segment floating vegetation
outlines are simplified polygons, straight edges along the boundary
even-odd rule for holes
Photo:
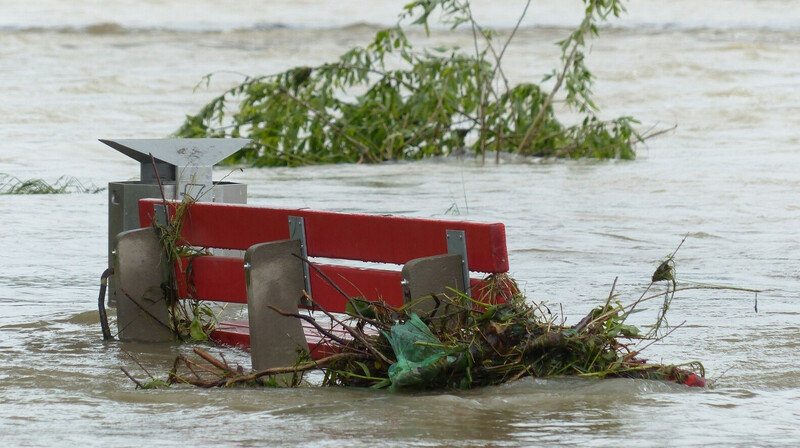
[[[5,195],[55,194],[85,193],[94,194],[106,190],[93,184],[85,185],[76,178],[71,176],[62,176],[53,183],[49,183],[42,179],[36,179],[22,180],[14,176],[0,173],[0,194]]]
[[[436,312],[423,315],[414,313],[416,301],[399,308],[349,297],[349,313],[342,318],[326,313],[333,321],[350,334],[350,338],[343,338],[325,330],[325,324],[315,325],[323,337],[323,346],[337,353],[314,361],[306,350],[300,350],[295,365],[247,372],[240,366],[233,366],[196,347],[195,352],[204,361],[194,361],[182,356],[177,359],[167,381],[159,380],[159,385],[181,383],[202,387],[228,387],[236,385],[275,385],[277,375],[293,375],[292,386],[303,384],[303,375],[309,371],[322,371],[324,375],[321,385],[397,390],[440,390],[467,389],[513,382],[526,377],[545,378],[567,376],[594,378],[628,378],[666,381],[691,386],[705,387],[705,369],[700,361],[667,365],[648,362],[640,353],[652,344],[666,337],[682,325],[674,326],[661,335],[658,329],[667,326],[664,316],[667,307],[661,307],[656,321],[646,332],[626,321],[642,303],[658,299],[672,300],[676,292],[694,289],[723,289],[757,292],[749,289],[718,286],[696,286],[678,287],[674,280],[674,253],[661,263],[642,297],[630,304],[624,306],[615,295],[616,280],[605,303],[593,309],[575,325],[568,325],[544,304],[528,301],[508,275],[490,276],[485,283],[486,287],[473,298],[457,291],[428,298],[437,302]],[[645,295],[658,282],[668,282],[666,291]],[[188,369],[187,374],[177,372],[182,365]],[[276,309],[280,314],[300,316]],[[312,317],[304,315],[303,320],[314,321]]]
[[[639,121],[628,115],[609,120],[601,119],[593,94],[595,77],[586,65],[586,49],[599,34],[600,24],[626,11],[622,0],[584,0],[584,15],[578,26],[557,43],[561,53],[560,63],[538,83],[525,76],[519,85],[506,77],[503,58],[532,2],[528,0],[515,28],[506,37],[480,24],[468,0],[415,0],[405,5],[396,26],[379,30],[370,44],[349,49],[336,60],[312,67],[298,66],[279,73],[256,77],[246,76],[242,83],[222,93],[186,119],[174,135],[182,137],[246,137],[254,141],[226,161],[257,166],[339,163],[376,163],[388,160],[414,160],[469,151],[482,159],[493,151],[498,161],[501,152],[538,157],[635,159],[635,145],[661,132],[641,133],[636,129]],[[474,41],[466,50],[453,45],[434,49],[416,47],[407,34],[422,26],[427,36],[438,17],[443,28],[468,30]],[[562,105],[582,117],[571,126],[560,120]],[[207,86],[214,74],[204,77]]]

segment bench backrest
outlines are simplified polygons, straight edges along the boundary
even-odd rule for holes
[[[462,232],[469,271],[484,273],[503,273],[509,270],[504,224],[500,223],[483,223],[376,215],[349,214],[299,209],[279,209],[260,206],[198,202],[191,205],[184,215],[182,235],[187,245],[198,247],[245,250],[258,243],[290,239],[290,217],[302,219],[307,257],[350,260],[401,265],[414,259],[448,253],[448,231]],[[192,297],[204,300],[239,303],[247,303],[243,258],[219,256],[194,257],[192,264]],[[326,261],[315,264],[347,294],[372,300],[381,299],[396,307],[404,303],[400,271],[390,269],[355,267],[331,264]],[[345,303],[341,295],[321,276],[311,269],[309,279],[312,297],[327,310],[342,312]],[[142,199],[139,203],[140,226],[145,227],[151,224],[162,201],[155,199]],[[189,296],[185,282],[179,281],[180,295]],[[178,202],[169,202],[170,214],[174,213]]]

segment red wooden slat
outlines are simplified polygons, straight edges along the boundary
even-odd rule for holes
[[[369,300],[383,300],[388,304],[395,307],[403,306],[403,294],[401,284],[401,273],[397,271],[354,268],[350,267],[327,265],[317,265],[335,284],[351,297],[363,297]],[[345,312],[346,298],[339,292],[326,280],[312,269],[311,274],[311,294],[313,299],[325,309],[331,312]]]
[[[320,269],[340,288],[351,297],[362,297],[372,301],[381,300],[390,306],[398,308],[403,306],[404,298],[401,284],[402,278],[400,271],[354,268],[330,265],[319,265]],[[346,298],[320,275],[312,270],[311,274],[312,298],[324,308],[330,312],[345,313]],[[470,278],[470,285],[473,297],[479,301],[492,301],[505,302],[502,297],[491,298],[482,296],[481,291],[483,284],[483,279]],[[505,297],[510,297],[512,292],[507,288],[503,288]]]
[[[241,258],[216,256],[200,256],[182,260],[182,270],[176,269],[176,277],[178,285],[178,294],[183,298],[192,297],[197,299],[246,304],[247,299],[244,263]],[[187,290],[186,279],[187,275],[191,276],[190,279],[194,289],[190,294]]]
[[[465,230],[470,271],[483,272],[508,272],[508,260],[504,225],[500,223],[481,223],[372,215],[336,213],[306,210],[280,209],[233,204],[195,203],[188,209],[183,228],[183,236],[191,245],[244,250],[257,243],[285,239],[289,237],[288,216],[304,217],[309,256],[403,264],[413,259],[447,253],[446,230]],[[140,225],[149,225],[153,212],[153,205],[161,201],[143,198],[140,202]]]
[[[248,329],[243,329],[235,327],[227,327],[222,326],[211,333],[211,339],[219,343],[236,347],[250,348],[250,337]],[[318,334],[314,335],[308,334],[306,336],[308,343],[310,355],[312,359],[321,359],[339,352],[340,348],[337,346],[323,341]]]
[[[242,258],[215,256],[199,256],[182,260],[182,270],[176,269],[179,297],[190,297],[202,300],[247,304],[245,271]],[[403,301],[402,289],[400,285],[401,275],[399,271],[357,268],[322,264],[314,264],[330,279],[351,297],[364,297],[370,300],[382,299],[392,306],[402,306]],[[333,286],[312,268],[311,273],[311,290],[313,298],[321,306],[330,312],[344,312],[346,300]],[[194,288],[191,294],[187,291],[186,275],[191,275],[191,282]]]
[[[248,325],[247,321],[231,321],[220,323],[216,329],[212,332],[211,337],[216,342],[232,346],[237,346],[245,348],[250,348],[250,338]],[[321,359],[327,356],[338,353],[342,347],[323,338],[321,334],[309,324],[303,323],[303,329],[309,348],[310,356],[314,359]],[[338,336],[346,340],[352,338],[343,328],[335,328],[330,330]]]
[[[231,346],[238,346],[246,348],[250,348],[250,342],[249,327],[246,322],[244,327],[234,325],[230,322],[226,322],[220,323],[216,329],[210,335],[211,339],[217,342]]]
[[[199,256],[189,259],[183,259],[181,268],[175,270],[178,286],[179,297],[224,302],[247,304],[245,271],[242,258],[215,256]],[[314,265],[351,297],[364,297],[370,300],[382,299],[393,306],[401,306],[403,302],[402,290],[400,286],[401,276],[399,271],[367,269],[321,264]],[[344,312],[346,298],[318,273],[312,269],[310,274],[313,299],[327,310],[333,312]],[[189,275],[194,288],[191,293],[187,290],[186,276]]]
[[[176,269],[179,296],[185,298],[190,297],[202,300],[247,304],[245,275],[242,258],[215,256],[200,256],[190,259],[183,259],[183,272]],[[392,307],[401,307],[404,301],[401,283],[401,273],[397,271],[359,268],[321,264],[315,264],[321,271],[350,297],[363,297],[369,300],[382,300]],[[312,298],[327,311],[341,313],[345,311],[346,299],[335,287],[312,268],[311,273],[311,290]],[[190,275],[194,288],[191,294],[187,291],[185,275]],[[482,280],[471,279],[471,286],[478,285]]]

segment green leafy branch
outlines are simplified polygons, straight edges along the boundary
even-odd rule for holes
[[[182,137],[248,137],[254,142],[227,160],[231,163],[248,163],[256,166],[354,162],[376,163],[387,160],[414,159],[471,151],[480,156],[492,151],[544,157],[635,158],[634,145],[649,136],[639,134],[634,126],[639,122],[626,116],[607,121],[599,120],[592,96],[593,76],[586,66],[583,49],[589,39],[599,36],[598,23],[625,12],[621,0],[584,0],[586,7],[582,23],[558,44],[562,53],[562,67],[544,78],[555,82],[547,94],[538,83],[525,82],[512,86],[503,71],[502,59],[530,5],[528,0],[517,24],[505,41],[497,43],[498,33],[479,24],[467,0],[417,0],[406,5],[396,26],[378,31],[369,46],[350,49],[335,61],[312,67],[302,66],[271,75],[248,78],[208,103],[196,115],[188,116],[175,135]],[[452,30],[466,26],[472,31],[475,51],[471,54],[455,48],[414,48],[405,33],[407,27],[420,26],[429,34],[433,16]],[[565,127],[557,118],[552,104],[563,88],[566,105],[585,115],[579,125]]]

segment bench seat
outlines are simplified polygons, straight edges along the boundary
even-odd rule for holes
[[[267,308],[271,303],[287,313],[305,307],[301,299],[304,290],[323,308],[332,313],[344,313],[346,301],[338,287],[350,296],[382,301],[397,308],[412,300],[454,288],[476,295],[478,286],[485,275],[504,273],[509,269],[504,224],[329,212],[303,209],[280,209],[259,206],[196,202],[182,210],[182,244],[200,249],[246,251],[244,256],[204,255],[183,259],[174,269],[179,297],[219,302],[248,304],[249,320],[221,322],[212,334],[213,339],[226,344],[252,347],[255,368],[264,368],[275,362],[256,362],[255,352],[270,346],[291,345],[279,340],[292,333],[291,342],[307,344],[314,358],[335,352],[335,347],[322,347],[316,330],[294,318],[286,318]],[[153,222],[162,222],[178,213],[179,202],[144,198],[138,203],[141,228],[151,228]],[[139,280],[125,272],[128,284]],[[125,317],[126,326],[135,320]],[[138,336],[148,332],[129,332]],[[285,323],[287,331],[278,328]],[[118,242],[118,251],[125,245]]]

